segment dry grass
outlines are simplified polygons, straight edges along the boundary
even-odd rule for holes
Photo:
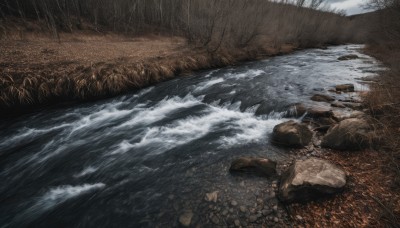
[[[148,86],[192,71],[224,66],[238,62],[256,58],[266,55],[274,55],[295,50],[286,45],[280,50],[271,47],[263,51],[257,50],[233,50],[227,51],[221,50],[214,53],[210,53],[204,50],[190,47],[184,38],[176,37],[161,37],[151,36],[136,38],[128,38],[114,35],[110,36],[91,36],[85,35],[71,41],[68,37],[60,43],[42,38],[38,41],[28,40],[22,41],[8,40],[0,44],[0,48],[4,51],[0,52],[0,107],[3,113],[11,113],[31,107],[67,101],[77,101],[90,100],[108,97]]]

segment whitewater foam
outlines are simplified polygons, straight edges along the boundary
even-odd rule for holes
[[[212,86],[225,81],[223,78],[216,78],[218,79],[213,79],[206,82],[200,83],[198,86],[197,84],[195,89],[194,92],[199,92]]]
[[[255,77],[259,76],[266,73],[262,70],[248,70],[247,72],[243,73],[236,74],[234,73],[230,73],[227,75],[229,78],[240,79],[245,79],[243,78],[251,79]]]
[[[266,138],[266,134],[277,124],[282,122],[281,116],[276,116],[276,119],[267,119],[255,116],[254,113],[243,113],[237,110],[241,103],[238,103],[232,106],[236,108],[228,107],[215,107],[208,104],[208,113],[197,117],[189,117],[185,119],[176,121],[166,126],[148,128],[139,142],[132,145],[135,148],[151,148],[150,154],[159,154],[173,148],[190,142],[200,138],[213,131],[218,130],[234,130],[238,132],[233,137],[222,137],[220,140],[216,139],[219,145],[230,146],[235,144],[240,144],[253,142]]]
[[[165,98],[153,107],[147,109],[143,109],[142,111],[137,113],[133,118],[127,121],[116,127],[116,128],[131,127],[135,125],[142,124],[148,124],[153,123],[160,120],[164,118],[171,113],[178,110],[182,108],[188,108],[192,107],[201,103],[201,102],[190,94],[189,94],[182,98],[175,96],[171,98],[167,97]]]
[[[90,174],[95,173],[98,169],[99,168],[95,167],[90,166],[86,168],[80,172],[74,175],[75,178],[79,178]]]

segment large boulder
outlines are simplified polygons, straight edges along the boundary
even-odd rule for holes
[[[346,119],[335,125],[330,128],[327,133],[322,140],[321,146],[326,148],[330,148],[338,150],[358,150],[366,148],[370,146],[374,135],[372,126],[364,119],[350,118],[351,119]]]
[[[335,100],[336,99],[331,96],[323,94],[314,94],[311,98],[312,101],[323,102],[327,102],[327,103],[331,102]]]
[[[292,165],[289,168],[282,176],[281,183],[279,189],[279,199],[285,202],[303,202],[327,195],[333,194],[342,190],[346,183],[346,175],[345,171],[330,162],[315,158],[311,158],[303,161],[297,161]]]
[[[354,84],[340,84],[342,85],[338,85],[335,87],[336,91],[341,92],[354,92],[355,90]]]
[[[276,169],[277,163],[274,161],[264,158],[255,158],[245,157],[241,157],[232,161],[230,169],[230,172],[239,172],[254,173],[258,175],[265,176],[272,176],[276,174]]]
[[[313,134],[313,132],[309,129],[307,125],[303,124],[301,124],[292,120],[291,121],[285,122],[278,125],[274,127],[272,137],[272,141],[273,143],[285,146],[294,147],[298,147],[307,146],[311,141]]]

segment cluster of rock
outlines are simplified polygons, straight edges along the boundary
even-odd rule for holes
[[[347,151],[364,149],[371,146],[374,138],[374,130],[363,112],[356,111],[346,117],[339,117],[331,110],[326,108],[316,107],[309,108],[302,104],[294,104],[287,113],[286,118],[295,117],[300,119],[296,121],[292,120],[279,124],[274,127],[271,137],[272,143],[279,146],[295,148],[314,147],[330,148],[336,150],[345,150]],[[279,200],[284,203],[305,202],[319,198],[329,196],[343,191],[346,185],[347,177],[346,172],[339,166],[325,160],[313,157],[308,157],[297,160],[294,160],[286,169],[281,172],[280,180],[276,188],[276,195]],[[260,176],[271,178],[278,177],[277,166],[277,162],[267,158],[241,157],[231,161],[230,173],[239,173],[254,174]],[[352,100],[346,101],[337,101],[334,97],[323,94],[316,94],[310,99],[317,102],[325,102],[330,103],[332,107],[342,108],[361,109],[361,104]],[[180,223],[184,226],[189,226],[193,213],[187,210],[179,219]],[[354,92],[354,85],[349,84],[335,86],[335,92]],[[206,193],[205,200],[209,202],[217,202],[218,192]],[[250,222],[258,221],[256,215],[251,215],[254,217],[249,217]],[[243,226],[240,222],[235,220],[234,224],[237,226]]]
[[[271,139],[273,144],[293,148],[305,147],[313,143],[315,138],[320,139],[314,141],[320,141],[319,145],[313,145],[338,150],[347,150],[347,151],[364,149],[371,146],[374,138],[374,130],[363,114],[359,112],[344,118],[336,117],[334,111],[323,108],[307,108],[301,104],[295,104],[291,108],[286,117],[301,117],[301,121],[297,121],[291,120],[280,124],[274,127]],[[309,158],[305,160],[297,160],[282,174],[279,189],[279,199],[284,202],[296,202],[307,201],[315,198],[332,194],[342,191],[346,183],[346,174],[343,169],[325,160],[314,158]],[[269,176],[275,175],[276,162],[267,159],[249,158],[240,158],[232,162],[231,171],[254,172],[258,172],[260,175]],[[319,102],[327,102],[333,104],[330,106],[342,108],[349,107],[347,103],[352,102],[339,103],[335,98],[328,95],[320,94],[313,95],[311,100]],[[344,84],[335,86],[336,92],[354,92],[354,84]]]

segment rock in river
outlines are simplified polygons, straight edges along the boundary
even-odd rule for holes
[[[342,190],[346,183],[346,174],[341,168],[324,160],[313,158],[302,161],[296,161],[282,176],[281,184],[279,190],[279,198],[285,202],[303,202],[314,199],[316,197],[332,194]]]
[[[209,202],[213,202],[215,203],[217,202],[218,196],[219,191],[213,191],[215,192],[207,193],[206,192],[205,200]]]
[[[304,115],[307,111],[307,109],[304,104],[298,103],[291,105],[288,110],[285,116],[286,117],[288,118],[293,117],[300,117]]]
[[[371,127],[365,119],[349,118],[351,119],[346,119],[335,125],[330,128],[325,136],[322,140],[321,146],[326,148],[330,148],[340,150],[356,150],[363,149],[371,145],[371,142],[374,137],[372,125]]]
[[[355,91],[354,86],[353,84],[340,84],[342,85],[338,85],[335,87],[336,91],[345,92],[353,92]]]
[[[330,118],[334,116],[334,115],[333,111],[325,108],[319,107],[315,107],[308,109],[305,117],[312,118]]]
[[[356,55],[352,54],[348,55],[347,55],[339,57],[338,60],[342,61],[349,60],[357,59],[360,58]]]
[[[231,163],[230,172],[250,172],[255,173],[259,175],[266,176],[271,176],[276,174],[276,167],[277,163],[268,159],[264,158],[255,158],[245,157],[241,157],[236,159]]]
[[[320,94],[316,94],[312,96],[311,99],[312,101],[323,102],[328,102],[328,103],[333,101],[336,99],[328,95]]]
[[[308,145],[311,141],[312,135],[313,137],[313,132],[309,129],[307,125],[298,123],[292,120],[291,121],[285,122],[278,125],[274,127],[272,137],[273,144],[274,143],[281,145],[293,147],[299,147]]]

